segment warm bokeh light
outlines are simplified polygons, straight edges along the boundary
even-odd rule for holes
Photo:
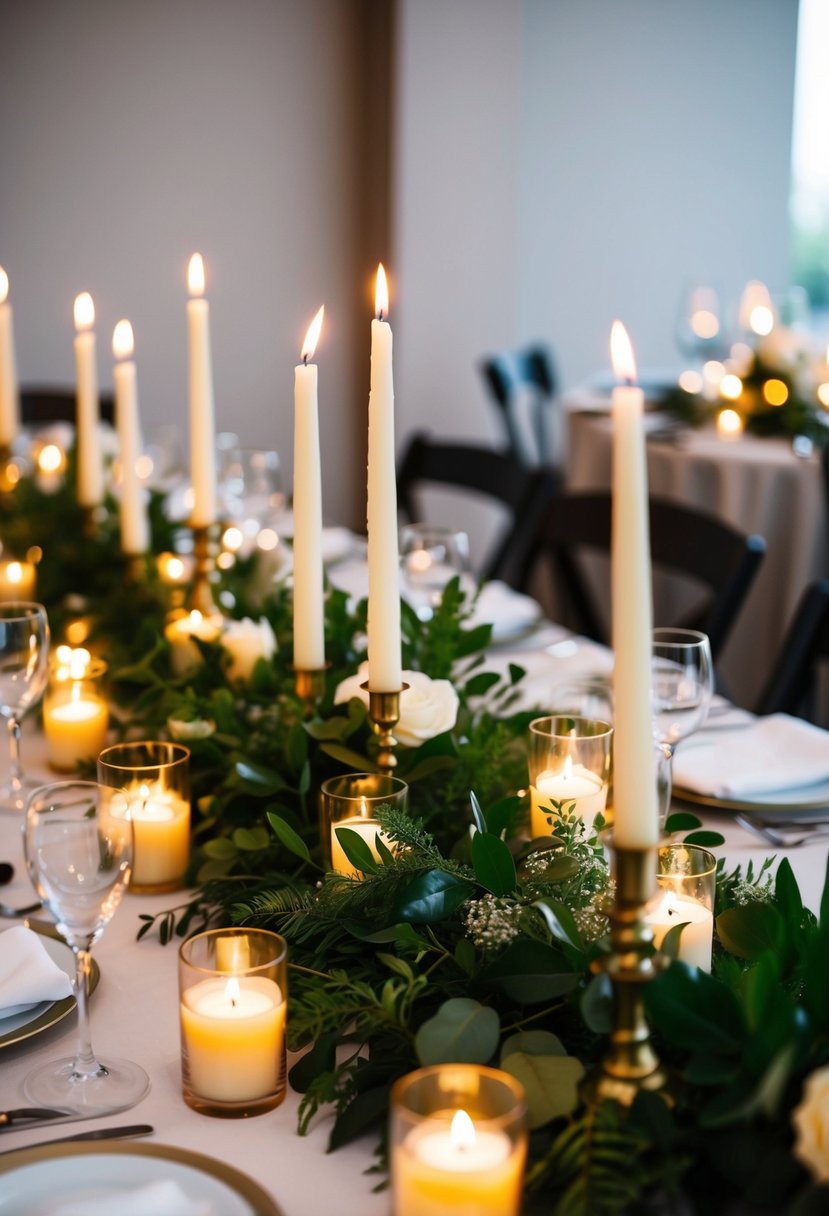
[[[136,459],[135,466],[136,474],[141,481],[146,481],[152,476],[154,469],[154,461],[149,455],[143,454]]]
[[[774,315],[770,307],[763,305],[758,305],[751,310],[749,318],[749,326],[753,332],[759,336],[767,336],[773,328],[774,324]]]
[[[690,369],[686,369],[678,376],[678,385],[684,391],[690,394],[697,394],[702,390],[703,382],[702,376],[697,372]]]
[[[64,454],[58,445],[51,443],[47,443],[39,451],[37,457],[37,465],[40,472],[46,474],[52,474],[60,472],[63,469],[65,461]]]
[[[319,308],[307,331],[301,352],[301,357],[304,363],[312,359],[320,336],[324,315],[324,305]]]
[[[259,549],[265,552],[273,551],[279,545],[279,537],[276,531],[270,528],[262,528],[257,536],[256,543]]]
[[[197,252],[191,256],[188,267],[187,282],[188,280],[188,290],[191,296],[203,296],[205,291],[205,272],[203,259],[201,254]]]
[[[775,378],[771,378],[764,383],[762,389],[763,397],[769,405],[776,406],[782,406],[788,400],[789,394],[789,390],[784,382]]]
[[[375,314],[379,319],[383,319],[387,317],[389,309],[389,295],[388,284],[385,270],[383,264],[379,262],[377,272],[375,296]]]
[[[236,559],[235,554],[229,551],[224,551],[218,555],[217,559],[216,559],[218,567],[223,570],[229,570],[235,565]]]
[[[114,326],[112,345],[115,358],[120,359],[130,359],[134,352],[134,337],[131,323],[127,319],[122,319]]]
[[[78,295],[74,302],[74,321],[76,329],[79,331],[90,329],[94,325],[95,319],[95,312],[94,303],[91,294],[87,292],[83,292]]]
[[[716,314],[706,309],[699,309],[693,313],[690,319],[690,325],[695,335],[702,340],[711,340],[718,334],[720,327]]]
[[[733,373],[728,373],[722,379],[719,386],[720,395],[729,400],[737,400],[741,396],[743,389],[742,379]]]
[[[734,438],[739,436],[743,430],[743,421],[740,415],[734,410],[729,407],[720,411],[717,417],[717,430],[721,437],[728,438]]]
[[[224,548],[234,552],[239,550],[243,544],[244,538],[242,531],[238,527],[230,526],[225,531],[222,537],[222,543]]]
[[[4,303],[8,297],[9,289],[9,278],[4,268],[0,267],[0,304]]]
[[[636,381],[636,365],[631,342],[624,325],[617,320],[612,323],[610,342],[611,359],[614,375],[617,380],[631,384]]]
[[[706,383],[718,387],[726,373],[726,369],[723,363],[717,360],[710,360],[705,362],[703,369],[703,377]]]
[[[821,383],[817,389],[817,396],[821,405],[829,409],[829,383]]]

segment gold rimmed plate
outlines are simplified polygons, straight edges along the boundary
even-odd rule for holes
[[[12,1045],[43,1032],[61,1021],[74,1011],[77,1003],[73,995],[62,1000],[53,1002],[41,1002],[30,1009],[6,1018],[0,1017],[0,1049]],[[29,928],[42,937],[44,946],[52,960],[73,980],[75,973],[75,958],[73,952],[54,926],[38,922],[26,922]],[[89,986],[90,995],[100,980],[100,969],[93,958]]]
[[[227,1216],[283,1216],[281,1209],[264,1189],[249,1176],[212,1157],[165,1145],[108,1142],[97,1144],[71,1143],[29,1148],[7,1154],[0,1161],[0,1216],[28,1216],[32,1211],[51,1210],[51,1206],[72,1197],[76,1202],[100,1203],[105,1199],[112,1201],[112,1210],[117,1212],[119,1197],[134,1197],[141,1187],[162,1182],[174,1183],[192,1205]]]
[[[817,784],[738,798],[729,798],[703,794],[680,786],[674,786],[673,793],[675,798],[691,805],[723,812],[775,816],[803,823],[824,821],[829,817],[829,780]]]

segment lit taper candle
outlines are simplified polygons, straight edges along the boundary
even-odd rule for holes
[[[76,442],[77,498],[81,506],[91,508],[101,503],[103,496],[103,474],[98,427],[99,423],[99,404],[96,361],[95,314],[93,299],[87,291],[76,296],[74,304],[74,319],[76,331],[74,342],[76,369]]]
[[[138,408],[136,366],[133,360],[134,340],[132,326],[128,320],[120,320],[113,330],[113,352],[116,362],[114,369],[115,409],[122,469],[120,511],[121,548],[126,555],[139,555],[147,552],[149,545],[149,528],[143,498],[143,492],[137,472],[137,464],[140,454],[140,430]]]
[[[611,330],[611,354],[615,378],[622,382],[613,389],[612,407],[614,428],[612,554],[612,637],[615,661],[614,672],[615,731],[614,748],[614,841],[618,847],[639,848],[654,845],[658,837],[658,822],[654,740],[651,713],[652,604],[647,475],[643,422],[644,392],[634,385],[636,370],[632,347],[624,326],[616,320]]]
[[[9,299],[9,279],[4,269],[0,266],[0,447],[9,447],[15,440],[20,424],[19,396],[17,379],[12,309]]]
[[[388,288],[384,269],[381,263],[377,272],[375,316],[371,325],[371,367],[369,409],[367,523],[368,539],[368,684],[371,692],[397,692],[402,682],[397,504],[395,458],[393,370],[392,363],[392,332],[386,318],[388,311]]]
[[[302,362],[295,369],[294,415],[293,554],[293,617],[294,639],[293,661],[296,670],[321,670],[325,664],[324,635],[322,535],[322,496],[318,416],[317,365],[308,362],[313,357],[323,324],[324,307],[320,307],[309,327],[301,353]]]
[[[196,527],[204,527],[216,522],[215,427],[208,301],[204,298],[205,286],[205,272],[201,253],[193,253],[188,266],[188,288],[190,296],[187,307],[189,373],[188,377],[191,473],[194,500],[190,523]]]

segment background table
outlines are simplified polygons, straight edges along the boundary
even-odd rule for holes
[[[753,708],[805,585],[829,574],[829,533],[819,457],[796,458],[788,440],[744,436],[734,441],[720,439],[712,429],[685,429],[669,441],[650,438],[647,447],[650,494],[680,502],[715,515],[747,533],[757,533],[765,538],[768,551],[722,656],[720,668],[727,681],[729,695],[743,705]],[[567,488],[573,490],[610,488],[612,434],[610,418],[604,413],[570,410],[568,429]],[[670,594],[655,581],[655,624],[660,624],[661,595]],[[652,429],[665,425],[665,416],[647,415],[647,426]]]

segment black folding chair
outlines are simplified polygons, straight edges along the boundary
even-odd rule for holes
[[[22,387],[20,392],[21,420],[24,425],[44,425],[54,422],[76,422],[76,394],[74,388],[40,387]],[[101,420],[112,424],[114,419],[114,403],[112,395],[104,393],[99,395],[100,413]]]
[[[763,714],[782,712],[807,717],[814,717],[814,701],[815,681],[819,660],[829,660],[829,580],[821,580],[809,586],[803,594],[788,629],[774,666],[758,703],[757,712]]]
[[[480,369],[497,409],[512,455],[524,465],[558,465],[555,440],[556,378],[551,354],[546,347],[537,344],[512,352],[507,352],[487,357],[480,363]],[[521,427],[519,405],[526,402],[527,426]]]
[[[513,584],[518,571],[524,565],[524,554],[547,502],[555,489],[556,479],[549,470],[530,468],[519,463],[510,453],[457,441],[437,441],[422,433],[416,433],[412,437],[399,465],[397,476],[398,501],[401,514],[411,523],[424,517],[419,505],[421,492],[430,485],[456,488],[498,502],[508,509],[509,523],[492,545],[478,573],[485,579],[498,578]]]

